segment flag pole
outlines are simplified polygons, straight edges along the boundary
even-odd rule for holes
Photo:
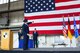
[[[70,46],[71,48],[72,41],[71,39],[70,42]]]
[[[63,18],[63,25],[66,29],[65,19],[64,21],[64,15],[62,16]],[[63,32],[64,37],[67,38],[67,34],[64,34]],[[64,25],[65,23],[65,27]],[[65,31],[65,33],[66,33],[66,32]]]
[[[75,19],[74,15],[73,13],[74,21]],[[75,28],[74,29],[75,31]],[[75,35],[75,34],[74,33],[74,35]],[[76,40],[77,42],[77,39]],[[77,45],[77,44],[76,43],[76,45]]]
[[[79,15],[79,32],[80,30],[80,13]],[[80,32],[79,33],[80,35]]]
[[[79,16],[79,30],[78,33],[79,31],[79,35],[80,37],[80,13]],[[79,37],[77,39],[77,43],[79,38]],[[79,42],[77,45],[78,47]]]
[[[75,21],[75,17],[73,13],[73,17]],[[74,32],[75,30],[75,25],[74,27]],[[78,40],[76,37],[76,42]],[[75,34],[74,33],[74,35],[75,35]],[[77,47],[77,44],[76,45]]]
[[[70,38],[70,46],[71,48],[72,41]],[[69,16],[68,14],[68,18],[69,20]]]
[[[63,18],[63,29],[64,27],[64,15],[62,16]],[[63,33],[63,35],[64,35],[64,34]]]

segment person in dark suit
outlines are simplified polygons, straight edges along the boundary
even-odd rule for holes
[[[37,44],[38,38],[38,32],[36,31],[36,27],[33,33],[33,38],[34,44],[34,48],[38,48],[38,42]]]
[[[28,44],[29,38],[28,34],[29,36],[29,24],[33,23],[32,22],[28,22],[28,20],[26,18],[23,22],[25,23],[22,25],[22,29],[23,39],[23,50],[27,50],[28,48]]]
[[[18,32],[18,36],[19,44],[19,49],[20,47],[20,43],[21,45],[20,40],[23,39],[22,32],[21,28]]]
[[[22,36],[22,30],[20,29],[18,33],[18,36],[19,42]]]

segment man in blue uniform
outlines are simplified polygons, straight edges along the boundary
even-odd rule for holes
[[[22,43],[20,43],[21,39],[23,39],[22,33],[22,29],[20,29],[18,33],[18,37],[19,43],[19,48],[22,48],[23,44],[22,46]]]
[[[22,36],[22,33],[21,28],[18,33],[18,36],[19,42]]]
[[[38,48],[38,42],[37,44],[38,38],[38,32],[36,31],[36,27],[33,33],[33,38],[34,44],[34,48]]]
[[[28,45],[29,35],[28,37],[29,31],[29,24],[33,23],[32,22],[28,22],[28,20],[26,18],[23,22],[25,23],[22,25],[22,29],[23,39],[23,50],[27,50],[28,49]]]

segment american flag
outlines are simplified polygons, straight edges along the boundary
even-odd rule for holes
[[[69,16],[71,24],[71,28],[72,34],[74,30],[72,29],[74,29],[73,20],[74,22],[73,15],[74,14],[77,25],[78,30],[79,28],[79,21],[80,7],[80,0],[25,0],[24,3],[25,1],[25,5],[24,18],[29,20],[30,21],[34,21],[34,24],[31,24],[29,28],[30,28],[30,32],[31,34],[35,27],[39,33],[40,34],[63,34],[62,30],[63,28],[63,17],[62,17],[64,14],[64,18],[66,25],[66,30],[68,27],[67,28],[68,20],[68,14],[70,17]]]
[[[66,26],[64,18],[64,15],[63,18],[63,31],[62,29],[64,37],[67,38],[67,33]]]

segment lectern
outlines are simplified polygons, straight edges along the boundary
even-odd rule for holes
[[[9,29],[5,29],[1,30],[1,49],[4,50],[12,50],[13,48],[13,32]]]

